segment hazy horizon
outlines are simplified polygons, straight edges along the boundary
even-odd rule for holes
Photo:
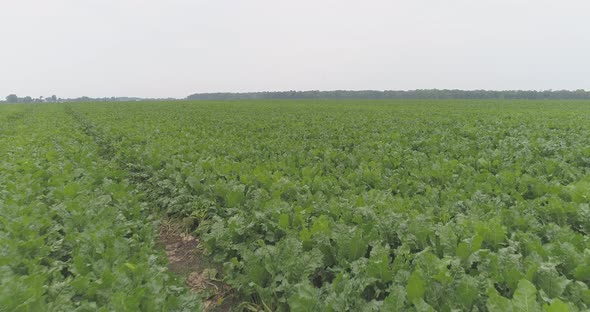
[[[0,52],[0,99],[11,93],[21,96],[96,97],[118,96],[163,98],[168,97],[182,98],[194,93],[306,90],[402,90],[425,89],[504,90],[590,89],[590,61],[587,57],[590,53],[590,21],[585,16],[590,4],[581,0],[549,1],[397,1],[316,1],[304,0],[296,2],[257,0],[245,2],[172,0],[167,2],[128,0],[79,1],[69,0],[44,1],[22,0],[5,3],[0,14],[0,31],[4,44]]]

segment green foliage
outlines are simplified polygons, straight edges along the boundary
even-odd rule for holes
[[[424,295],[426,286],[421,273],[415,270],[410,276],[408,283],[406,288],[407,296],[410,302],[416,302],[422,299]]]
[[[4,148],[0,186],[1,209],[12,213],[0,216],[0,238],[11,254],[0,261],[0,275],[16,286],[2,288],[1,298],[42,310],[69,305],[74,299],[90,311],[94,305],[112,310],[152,304],[178,307],[192,302],[165,271],[159,255],[154,253],[152,209],[189,220],[187,228],[194,229],[213,260],[224,266],[219,275],[249,303],[242,306],[271,310],[382,311],[580,311],[590,310],[590,204],[588,195],[590,174],[590,105],[583,101],[415,101],[273,101],[68,104],[68,115],[62,105],[36,108],[35,115],[7,112],[0,139]],[[125,300],[121,289],[129,289],[133,297]]]
[[[64,111],[62,107],[21,107],[25,113],[0,124],[0,214],[0,311],[177,311],[201,309],[200,299],[183,287],[181,282],[167,273],[164,257],[155,246],[155,224],[150,212],[141,205],[137,194],[127,180],[119,175],[116,165],[99,155],[100,148],[92,139],[77,129],[77,125]]]
[[[514,311],[513,305],[510,299],[504,297],[499,294],[496,289],[492,288],[488,293],[488,298],[486,306],[489,312],[510,312]]]
[[[565,303],[558,299],[555,300],[549,304],[545,304],[543,310],[546,312],[570,312],[571,310],[569,306]]]
[[[318,289],[307,283],[304,284],[299,284],[294,287],[294,293],[288,299],[288,303],[291,310],[296,311],[310,311],[308,312],[318,311],[322,310],[322,305],[321,303]]]
[[[538,304],[536,299],[536,295],[537,291],[534,285],[530,282],[526,280],[520,280],[512,301],[514,310],[518,311],[529,312],[536,311],[540,311],[540,308]]]

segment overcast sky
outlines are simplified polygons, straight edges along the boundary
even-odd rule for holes
[[[13,93],[35,97],[55,94],[59,97],[104,96],[181,97],[198,92],[283,90],[384,89],[450,88],[469,89],[590,89],[590,0],[355,0],[207,0],[0,0],[0,97]]]

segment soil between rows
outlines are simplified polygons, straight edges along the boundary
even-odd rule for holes
[[[187,287],[203,296],[205,311],[229,311],[236,308],[241,302],[229,286],[225,284],[219,279],[218,267],[210,263],[204,254],[197,238],[185,231],[179,222],[171,220],[167,220],[162,222],[159,229],[158,246],[164,249],[169,261],[168,267],[169,271],[185,279]]]

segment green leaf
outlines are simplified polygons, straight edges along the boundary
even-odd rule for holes
[[[570,309],[568,305],[560,300],[559,299],[555,299],[551,304],[545,304],[543,308],[544,311],[549,312],[570,312]]]
[[[586,289],[582,291],[581,292],[582,301],[588,305],[590,305],[590,290]]]
[[[567,279],[565,276],[559,274],[559,273],[555,268],[555,264],[542,264],[536,271],[534,280],[536,285],[541,289],[551,298],[556,298],[562,295],[566,288],[572,281]]]
[[[243,190],[237,189],[239,190],[235,190],[229,191],[226,195],[226,203],[228,207],[238,207],[243,201],[245,196],[244,195]]]
[[[291,311],[307,311],[312,312],[321,310],[321,303],[319,299],[319,291],[311,285],[307,283],[296,285],[294,293],[288,298],[288,303]]]
[[[456,290],[457,298],[458,303],[462,305],[466,310],[470,310],[474,302],[478,295],[478,284],[476,279],[466,274],[461,280]]]
[[[51,162],[55,161],[58,157],[57,151],[51,150],[47,152],[45,156],[47,161]]]
[[[432,306],[427,303],[421,298],[415,300],[414,303],[415,308],[417,312],[435,312],[435,310]]]
[[[129,270],[134,271],[137,269],[137,266],[131,263],[127,262],[125,264],[124,262],[125,268],[126,266]]]
[[[320,215],[314,222],[312,227],[310,231],[312,235],[321,233],[325,234],[329,234],[330,232],[330,218],[324,215]]]
[[[526,279],[519,280],[518,286],[514,294],[512,301],[515,310],[525,312],[540,311],[540,308],[536,300],[536,295],[537,291],[534,285]]]
[[[278,221],[279,227],[280,227],[285,230],[289,228],[290,224],[289,217],[289,215],[285,214],[281,214],[279,217],[279,223]]]
[[[457,247],[456,254],[461,260],[466,261],[467,259],[471,254],[471,250],[469,246],[470,245],[465,242],[460,242]]]
[[[363,237],[361,229],[357,229],[352,236],[342,238],[341,246],[340,246],[343,255],[348,261],[352,261],[356,260],[361,257],[367,252],[368,244]]]
[[[371,252],[371,256],[367,265],[367,275],[380,281],[384,283],[391,282],[393,279],[393,273],[390,266],[389,248],[384,247],[380,246],[376,246]]]
[[[476,234],[475,236],[468,240],[460,243],[457,247],[456,254],[462,259],[460,260],[466,261],[469,257],[472,254],[476,251],[480,249],[483,241],[483,237],[479,234]]]
[[[65,186],[63,191],[64,195],[70,198],[71,198],[75,197],[76,193],[80,190],[80,185],[76,183],[71,183]]]
[[[419,299],[423,298],[425,291],[425,283],[422,277],[422,274],[418,271],[414,271],[409,278],[408,283],[406,288],[407,296],[410,302],[413,302]]]
[[[490,291],[488,291],[488,299],[486,303],[486,306],[489,312],[513,312],[513,307],[512,303],[509,299],[504,297],[499,294],[495,288],[491,287]]]
[[[399,311],[403,311],[406,299],[406,290],[402,287],[404,286],[396,285],[391,287],[389,295],[385,298],[382,307],[382,311],[392,311],[394,312]]]
[[[590,280],[590,266],[585,264],[584,264],[577,267],[574,272],[574,276],[577,280],[586,281]]]
[[[217,277],[218,271],[214,268],[206,268],[208,269],[204,269],[202,275],[207,279],[212,280],[216,280],[216,275]]]

